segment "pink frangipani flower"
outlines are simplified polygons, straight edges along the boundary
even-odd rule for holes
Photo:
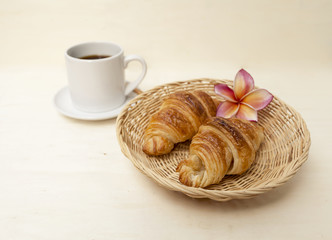
[[[225,84],[219,84],[215,85],[215,90],[216,94],[220,95],[226,100],[219,104],[217,111],[217,116],[226,118],[230,118],[234,117],[251,121],[258,121],[257,111],[264,108],[272,101],[273,97],[271,93],[264,89],[254,89],[254,80],[248,72],[243,69],[241,69],[236,75],[233,85],[233,90]]]

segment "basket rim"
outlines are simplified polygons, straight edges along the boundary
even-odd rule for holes
[[[302,153],[296,157],[297,158],[291,162],[295,162],[293,169],[280,177],[272,179],[273,181],[262,185],[251,187],[248,189],[226,190],[220,190],[205,188],[196,188],[177,183],[174,187],[174,180],[170,179],[166,179],[155,173],[151,170],[144,169],[144,166],[133,160],[134,156],[132,156],[127,146],[124,142],[120,134],[123,117],[131,105],[140,100],[144,100],[148,95],[162,88],[169,87],[174,85],[193,84],[200,83],[203,81],[209,81],[226,82],[227,85],[233,82],[233,81],[226,79],[201,78],[190,80],[185,80],[159,85],[138,95],[126,104],[116,119],[116,128],[118,141],[123,153],[134,165],[134,166],[144,174],[153,180],[159,185],[173,191],[181,192],[189,196],[197,198],[208,198],[219,201],[225,201],[233,199],[240,199],[252,197],[282,185],[295,175],[302,165],[307,161],[311,144],[310,133],[304,120],[300,114],[292,107],[278,97],[274,95],[274,98],[282,104],[286,105],[289,111],[290,111],[301,121],[301,128],[305,129],[305,134],[303,138],[307,143],[303,148]],[[204,197],[200,195],[204,193]]]

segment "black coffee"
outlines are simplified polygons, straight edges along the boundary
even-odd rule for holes
[[[109,55],[88,55],[86,56],[80,57],[80,59],[91,60],[97,59],[101,59],[109,57],[112,57]]]

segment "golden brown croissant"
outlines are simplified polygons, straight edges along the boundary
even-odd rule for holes
[[[174,148],[174,144],[191,139],[197,132],[201,124],[208,118],[216,115],[216,107],[214,101],[209,95],[202,91],[186,92],[188,91],[181,91],[172,94],[164,100],[158,112],[154,114],[151,118],[147,128],[144,134],[144,139],[143,150],[146,154],[153,155],[160,155],[169,153]]]
[[[226,119],[219,117],[214,117],[208,119],[200,128],[198,132],[193,138],[190,147],[190,152],[189,159],[180,162],[177,168],[179,175],[179,181],[186,185],[197,187],[205,187],[209,185],[219,183],[226,174],[240,174],[246,171],[251,165],[255,158],[255,154],[259,147],[264,137],[263,132],[263,128],[256,123],[245,120],[233,118],[231,119]]]

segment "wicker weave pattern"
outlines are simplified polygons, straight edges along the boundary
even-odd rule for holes
[[[143,134],[151,115],[158,110],[163,98],[174,92],[182,90],[203,90],[209,94],[214,98],[220,98],[214,92],[214,85],[218,83],[225,83],[232,87],[233,82],[228,80],[202,79],[196,79],[196,80],[177,82],[157,87],[141,94],[127,104],[120,114],[117,119],[117,136],[122,151],[133,163],[138,169],[162,186],[170,190],[179,191],[189,196],[196,198],[208,198],[219,201],[227,201],[233,199],[245,199],[253,197],[283,184],[293,176],[307,159],[310,145],[310,135],[305,123],[299,114],[292,108],[276,97],[275,97],[268,107],[259,112],[259,124],[263,126],[265,130],[265,139],[256,155],[256,160],[248,171],[241,175],[233,176],[227,176],[218,184],[204,189],[200,188],[187,187],[179,182],[176,168],[179,162],[188,156],[189,142],[181,143],[169,154],[163,156],[151,157],[142,152],[142,148]]]

